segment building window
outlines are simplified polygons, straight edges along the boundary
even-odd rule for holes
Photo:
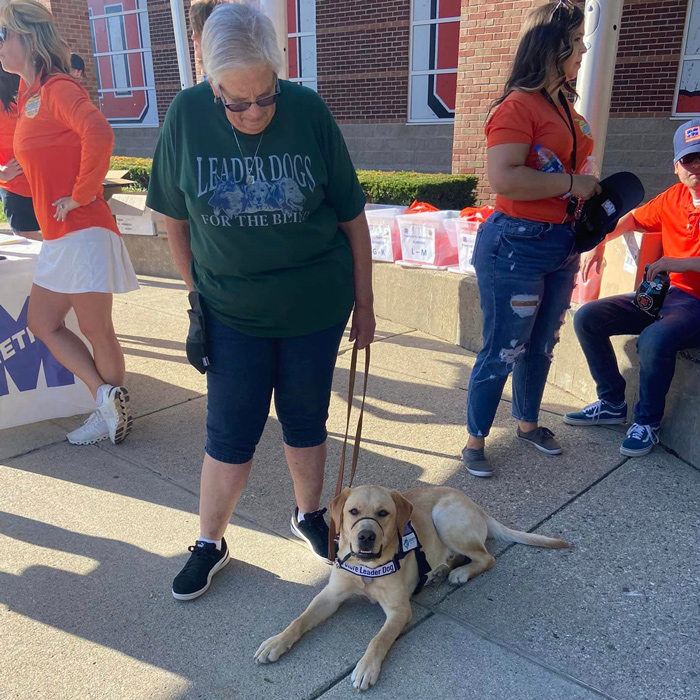
[[[146,0],[122,0],[116,4],[113,0],[88,0],[88,8],[97,76],[97,83],[100,109],[113,127],[131,127],[158,126],[155,86]]]
[[[315,0],[287,0],[288,48],[289,80],[293,82],[300,83],[317,91],[316,29],[316,15]]]
[[[411,39],[409,99],[409,122],[429,122],[452,121],[454,117],[456,94],[460,20],[460,0],[412,0]]]
[[[691,116],[700,115],[700,0],[690,0],[688,8],[680,65],[673,111],[673,116]]]

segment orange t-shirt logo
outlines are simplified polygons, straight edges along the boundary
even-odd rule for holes
[[[40,94],[36,94],[28,99],[25,108],[25,116],[30,119],[35,117],[38,114],[40,105]]]

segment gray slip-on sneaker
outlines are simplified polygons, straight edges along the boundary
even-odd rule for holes
[[[518,426],[517,433],[517,437],[533,445],[538,449],[546,454],[553,455],[558,455],[562,453],[562,448],[560,444],[556,439],[552,431],[545,427],[541,426],[529,432],[522,432]]]
[[[461,453],[463,462],[468,472],[473,475],[478,477],[487,478],[493,476],[493,470],[488,461],[484,453],[484,449],[476,449],[465,447]]]

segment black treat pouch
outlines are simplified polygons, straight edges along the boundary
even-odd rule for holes
[[[646,275],[649,265],[646,265],[644,278],[638,288],[633,302],[638,308],[654,318],[658,318],[670,285],[670,279],[667,272],[659,272],[655,278],[651,281],[647,281]]]
[[[204,315],[199,294],[195,291],[191,291],[188,295],[190,306],[188,313],[190,323],[186,341],[186,352],[187,358],[191,365],[195,367],[200,373],[204,374],[210,364],[208,352],[206,333],[206,327]]]

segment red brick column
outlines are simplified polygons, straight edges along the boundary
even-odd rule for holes
[[[460,42],[452,173],[476,174],[480,179],[477,195],[481,202],[488,202],[493,198],[486,179],[486,142],[484,132],[485,121],[491,101],[499,95],[507,78],[524,14],[533,7],[544,3],[536,0],[493,0],[486,2],[478,0],[463,4],[460,25]]]

